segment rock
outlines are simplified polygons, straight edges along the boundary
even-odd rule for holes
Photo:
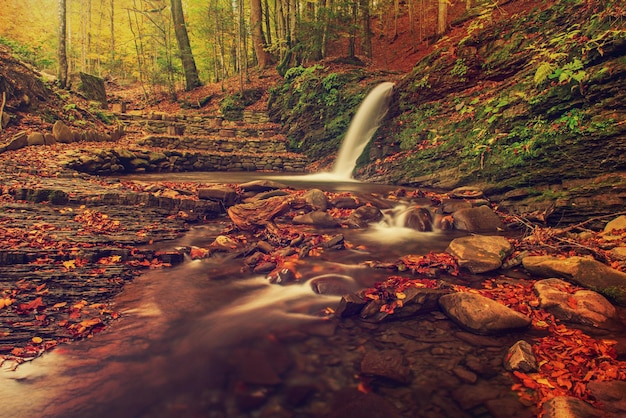
[[[421,232],[432,231],[433,228],[432,223],[432,216],[429,210],[425,208],[419,207],[415,207],[408,212],[405,219],[405,227],[414,229]]]
[[[237,227],[243,230],[252,230],[259,226],[265,225],[275,217],[289,209],[291,198],[279,196],[256,202],[239,204],[229,207],[227,211],[230,218]]]
[[[458,199],[478,199],[483,197],[483,191],[474,187],[465,186],[456,188],[451,192],[451,196]]]
[[[285,185],[274,181],[268,180],[255,180],[245,183],[239,184],[239,187],[244,191],[249,191],[260,192],[272,190],[277,189],[282,189],[288,187]]]
[[[473,207],[472,203],[465,200],[457,199],[443,199],[441,206],[441,211],[445,214],[449,214],[453,213],[462,209],[468,209]]]
[[[352,197],[348,196],[338,196],[331,201],[332,206],[342,209],[355,209],[359,207],[360,206],[358,202]]]
[[[478,207],[459,210],[453,213],[454,219],[454,225],[456,229],[462,230],[475,233],[496,232],[503,229],[503,223],[495,212],[487,206],[480,206]]]
[[[626,273],[621,272],[590,258],[576,256],[563,259],[550,256],[528,256],[522,259],[523,266],[531,273],[538,276],[546,278],[551,278],[558,277],[586,288],[595,290],[612,300],[621,305],[626,305]]]
[[[559,279],[554,278],[537,281],[534,285],[534,289],[539,298],[541,308],[551,313],[560,320],[596,326],[600,326],[608,320],[616,316],[616,309],[608,300],[598,293],[590,290],[579,290],[573,293],[564,291],[572,286],[568,283]]]
[[[361,317],[369,321],[380,322],[386,319],[397,319],[410,317],[434,311],[439,308],[439,298],[451,291],[444,289],[434,289],[413,287],[409,287],[403,291],[405,297],[402,301],[402,305],[395,308],[393,314],[380,311],[380,301],[369,301],[367,305],[361,312]]]
[[[300,215],[294,216],[292,222],[295,224],[301,224],[310,225],[321,228],[332,228],[340,226],[339,221],[327,213],[323,211],[315,211]]]
[[[9,151],[13,150],[17,150],[26,147],[28,144],[28,136],[25,131],[21,131],[14,135],[5,147],[5,150]]]
[[[357,208],[348,218],[346,222],[350,227],[361,228],[366,227],[369,223],[378,222],[383,219],[383,214],[379,208],[369,205],[365,205]]]
[[[104,81],[102,78],[81,72],[79,74],[81,81],[81,85],[80,90],[85,93],[85,97],[89,100],[96,101],[100,103],[102,108],[107,108],[107,102],[105,86]]]
[[[354,293],[343,296],[340,301],[338,306],[335,311],[335,315],[343,318],[359,314],[363,308],[367,303],[362,293]]]
[[[613,381],[602,381],[592,380],[586,385],[594,397],[603,404],[605,411],[615,416],[626,416],[626,381],[615,380]]]
[[[441,296],[439,300],[439,304],[447,315],[454,321],[462,327],[472,332],[483,335],[500,333],[528,327],[531,322],[529,318],[493,300],[475,293],[458,292]]]
[[[548,400],[543,404],[541,416],[548,418],[599,418],[603,416],[602,412],[594,408],[589,404],[577,398],[566,396],[558,396]]]
[[[503,259],[512,251],[512,246],[506,238],[499,236],[487,236],[473,235],[454,239],[449,245],[446,251],[457,259],[459,266],[466,268],[473,273],[482,273],[495,270],[501,267]]]
[[[315,210],[327,211],[328,206],[328,201],[326,196],[324,192],[318,189],[310,189],[303,195],[303,199]]]
[[[520,340],[510,347],[503,361],[505,369],[511,371],[520,371],[525,373],[536,372],[538,371],[538,365],[530,344],[524,340]]]
[[[44,145],[45,141],[44,137],[41,133],[37,132],[32,132],[34,133],[29,134],[27,139],[27,143],[29,146],[40,145]]]
[[[339,295],[337,296],[347,295],[356,290],[358,286],[352,277],[348,276],[331,273],[315,277],[309,281],[310,284],[315,293],[326,295]]]
[[[55,137],[53,134],[47,133],[45,134],[44,135],[44,139],[45,145],[52,145],[56,143],[57,142]]]
[[[6,128],[8,125],[10,121],[11,117],[7,112],[3,112],[2,115],[2,117],[0,121],[0,125],[2,129]]]
[[[385,378],[400,384],[407,384],[411,382],[410,370],[404,357],[398,350],[386,350],[382,351],[372,350],[368,350],[361,362],[361,373],[365,375]]]
[[[327,241],[322,244],[324,248],[332,249],[337,250],[345,249],[345,237],[341,234],[339,234],[332,237]]]
[[[606,233],[610,233],[615,230],[626,230],[626,215],[622,215],[612,220],[605,225],[604,232]]]
[[[202,188],[198,188],[197,192],[199,199],[208,200],[219,201],[227,208],[234,205],[237,199],[237,195],[236,191],[232,188],[224,186],[216,186],[218,187]]]
[[[71,130],[61,121],[57,120],[53,126],[52,130],[52,134],[53,134],[57,142],[62,143],[70,143],[74,141],[74,136]]]

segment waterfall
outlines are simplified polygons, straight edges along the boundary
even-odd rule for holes
[[[367,96],[359,107],[351,123],[345,138],[341,146],[332,171],[332,176],[341,179],[351,179],[357,160],[363,151],[382,121],[387,112],[394,84],[390,82],[383,82],[374,88]]]

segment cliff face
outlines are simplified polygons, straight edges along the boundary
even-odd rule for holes
[[[357,177],[373,181],[446,189],[467,185],[478,185],[504,206],[524,215],[533,214],[540,218],[560,219],[565,215],[570,222],[589,215],[614,212],[625,206],[626,189],[626,117],[626,8],[620,0],[558,0],[554,2],[510,2],[504,6],[484,6],[453,25],[451,33],[433,45],[433,52],[418,62],[412,71],[396,81],[395,101],[389,116],[370,146],[363,165],[357,171]]]

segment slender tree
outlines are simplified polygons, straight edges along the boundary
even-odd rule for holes
[[[66,35],[67,37],[66,20],[66,0],[58,0],[58,47],[57,51],[58,65],[58,77],[61,88],[67,88],[68,72],[68,65],[66,47]]]
[[[262,15],[261,0],[250,0],[250,19],[251,33],[253,46],[257,59],[257,65],[261,70],[271,64],[273,61],[271,54],[267,50],[266,42],[262,28]]]
[[[201,85],[198,75],[198,73],[194,58],[192,53],[187,30],[185,23],[181,0],[171,0],[171,7],[172,17],[174,24],[174,29],[182,62],[186,83],[186,90],[191,90]]]
[[[447,15],[448,9],[448,0],[438,0],[438,9],[437,32],[438,35],[442,35],[446,32],[448,23]]]

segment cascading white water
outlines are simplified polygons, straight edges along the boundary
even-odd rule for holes
[[[363,151],[382,121],[388,110],[390,100],[394,83],[390,82],[383,82],[374,88],[367,96],[359,107],[351,123],[345,138],[341,146],[331,174],[340,179],[351,179],[357,160]]]
[[[355,182],[352,176],[357,160],[360,156],[387,113],[394,86],[393,82],[383,82],[375,87],[366,97],[359,107],[353,118],[340,148],[331,172],[323,172],[301,176],[284,176],[276,177],[277,180],[300,180],[331,182]]]

